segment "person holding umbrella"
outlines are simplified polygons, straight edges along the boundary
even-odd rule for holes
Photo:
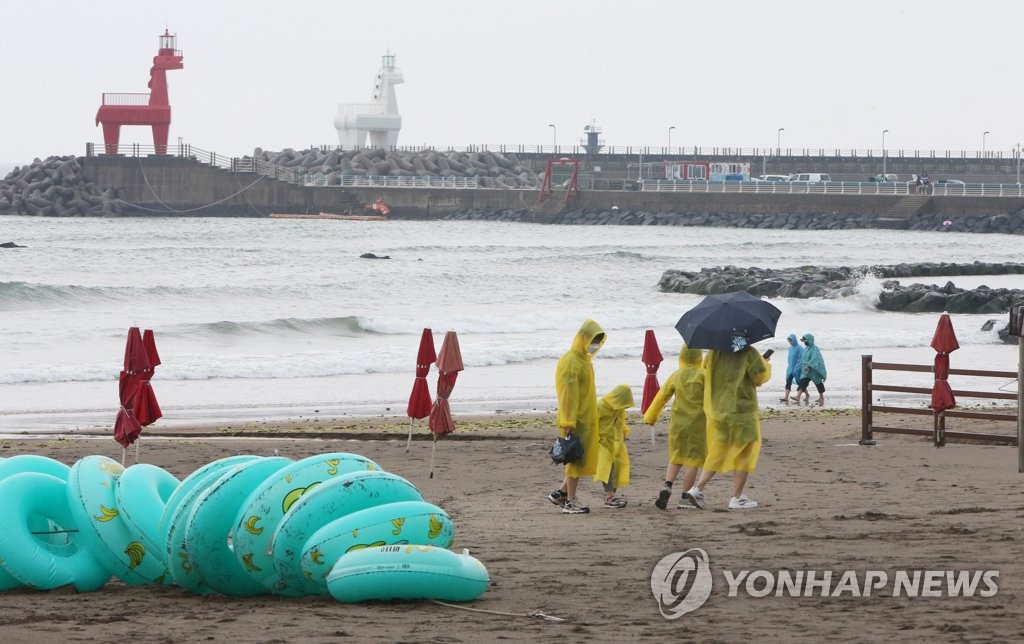
[[[702,364],[705,372],[704,407],[707,421],[707,458],[697,484],[683,495],[698,509],[705,508],[704,489],[715,473],[733,471],[733,495],[728,504],[728,509],[751,509],[759,504],[742,493],[750,473],[755,471],[761,448],[761,434],[758,409],[757,388],[771,378],[771,365],[754,347],[747,345],[743,336],[738,336],[734,341],[734,346],[743,347],[733,351],[709,350]]]
[[[592,358],[605,342],[606,336],[599,324],[588,318],[583,323],[575,336],[570,348],[559,360],[556,368],[557,422],[560,436],[564,438],[571,433],[575,433],[579,439],[584,451],[582,459],[565,465],[565,475],[561,486],[548,496],[548,501],[562,507],[563,514],[578,514],[589,513],[589,507],[582,505],[577,498],[579,478],[596,474],[598,457],[598,410],[595,379]]]
[[[819,394],[817,405],[823,407],[825,389],[824,382],[827,376],[825,364],[820,350],[815,343],[814,336],[806,332],[801,339],[805,346],[801,362],[801,368],[797,391],[797,403],[799,404],[801,393],[809,406],[808,384],[813,381]]]
[[[678,369],[672,373],[655,396],[643,417],[646,424],[654,425],[668,400],[673,399],[670,415],[668,434],[668,462],[664,483],[654,504],[660,509],[666,510],[673,484],[681,468],[686,467],[683,478],[683,490],[689,490],[693,487],[706,456],[706,422],[704,408],[704,372],[702,368],[703,352],[699,349],[688,348],[684,342],[680,351]],[[691,501],[685,497],[680,501],[679,508],[694,508]]]

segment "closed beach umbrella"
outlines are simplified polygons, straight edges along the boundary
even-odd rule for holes
[[[448,331],[443,342],[436,362],[439,374],[436,392],[436,398],[429,416],[429,428],[433,435],[434,443],[431,456],[430,479],[433,475],[434,449],[437,437],[453,432],[455,428],[451,413],[448,399],[454,387],[458,374],[464,367],[456,331]]]
[[[934,366],[934,374],[935,380],[932,393],[931,408],[937,413],[955,406],[955,399],[948,382],[949,368],[949,354],[959,348],[949,313],[943,313],[940,317],[930,346],[936,351]]]
[[[657,378],[657,371],[663,359],[655,334],[654,330],[648,329],[645,334],[645,339],[642,356],[642,361],[646,368],[646,374],[640,411],[644,414],[660,388]]]
[[[744,291],[738,291],[729,293],[709,295],[682,316],[675,325],[688,347],[733,352],[764,339],[773,337],[781,311],[769,302],[755,297]]]
[[[414,383],[407,406],[407,415],[410,419],[410,428],[407,443],[407,453],[410,447],[413,429],[413,420],[426,418],[430,415],[433,405],[426,377],[429,373],[431,364],[437,359],[432,332],[430,328],[423,328],[416,360],[416,367]]]
[[[139,438],[143,427],[151,424],[161,417],[162,413],[150,383],[150,379],[154,368],[160,361],[152,331],[147,329],[144,336],[137,327],[131,327],[128,332],[124,356],[123,369],[119,375],[119,408],[114,425],[114,438],[123,447],[122,464],[125,458],[125,449]],[[138,445],[136,444],[136,460],[138,460]]]

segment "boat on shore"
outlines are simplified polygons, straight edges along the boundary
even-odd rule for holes
[[[388,221],[386,216],[377,214],[373,215],[343,214],[338,214],[319,212],[321,213],[272,213],[267,216],[271,218],[294,219],[340,220],[359,221]]]

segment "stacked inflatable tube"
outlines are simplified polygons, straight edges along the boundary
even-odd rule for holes
[[[197,594],[216,592],[237,597],[268,593],[287,596],[330,595],[342,601],[431,598],[465,601],[477,598],[488,587],[487,571],[477,559],[447,551],[455,536],[452,521],[442,509],[425,501],[414,485],[364,457],[347,453],[326,453],[295,462],[284,457],[232,456],[207,464],[181,481],[158,467],[142,463],[126,468],[106,456],[87,456],[70,467],[42,456],[24,455],[0,460],[0,591],[25,586],[47,590],[70,584],[81,592],[100,589],[113,575],[129,585],[174,583]]]

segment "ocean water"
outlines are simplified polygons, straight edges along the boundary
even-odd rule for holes
[[[0,250],[0,431],[59,431],[112,425],[118,402],[118,382],[127,328],[153,328],[162,361],[151,381],[165,414],[156,427],[247,420],[405,414],[422,328],[433,329],[437,350],[447,330],[457,331],[465,364],[450,398],[454,414],[554,410],[553,368],[584,318],[597,319],[609,336],[595,363],[599,394],[622,382],[632,384],[638,402],[646,372],[640,360],[645,329],[654,329],[666,359],[658,372],[662,381],[675,367],[681,340],[673,324],[700,296],[659,293],[656,285],[663,271],[727,265],[768,267],[881,264],[923,261],[1019,261],[1019,237],[865,230],[839,232],[657,227],[570,227],[488,222],[367,222],[217,218],[63,219],[0,216],[0,241],[13,241],[27,248]],[[827,405],[859,407],[862,354],[879,361],[930,364],[935,354],[929,345],[939,315],[887,313],[874,309],[881,282],[866,277],[855,296],[823,300],[775,299],[782,312],[777,338],[757,345],[775,348],[773,379],[760,390],[762,405],[776,405],[783,388],[787,333],[814,332],[828,365]],[[954,315],[953,320],[961,348],[951,356],[952,367],[1017,371],[1017,348],[980,329],[990,315]],[[1017,391],[1015,380],[958,378],[953,388]],[[1020,276],[953,278],[958,286],[1019,286]],[[889,374],[875,381],[929,386],[930,374]],[[903,395],[903,403],[927,405],[925,398]],[[428,379],[432,393],[438,372],[433,368]],[[390,259],[361,259],[367,251]]]

